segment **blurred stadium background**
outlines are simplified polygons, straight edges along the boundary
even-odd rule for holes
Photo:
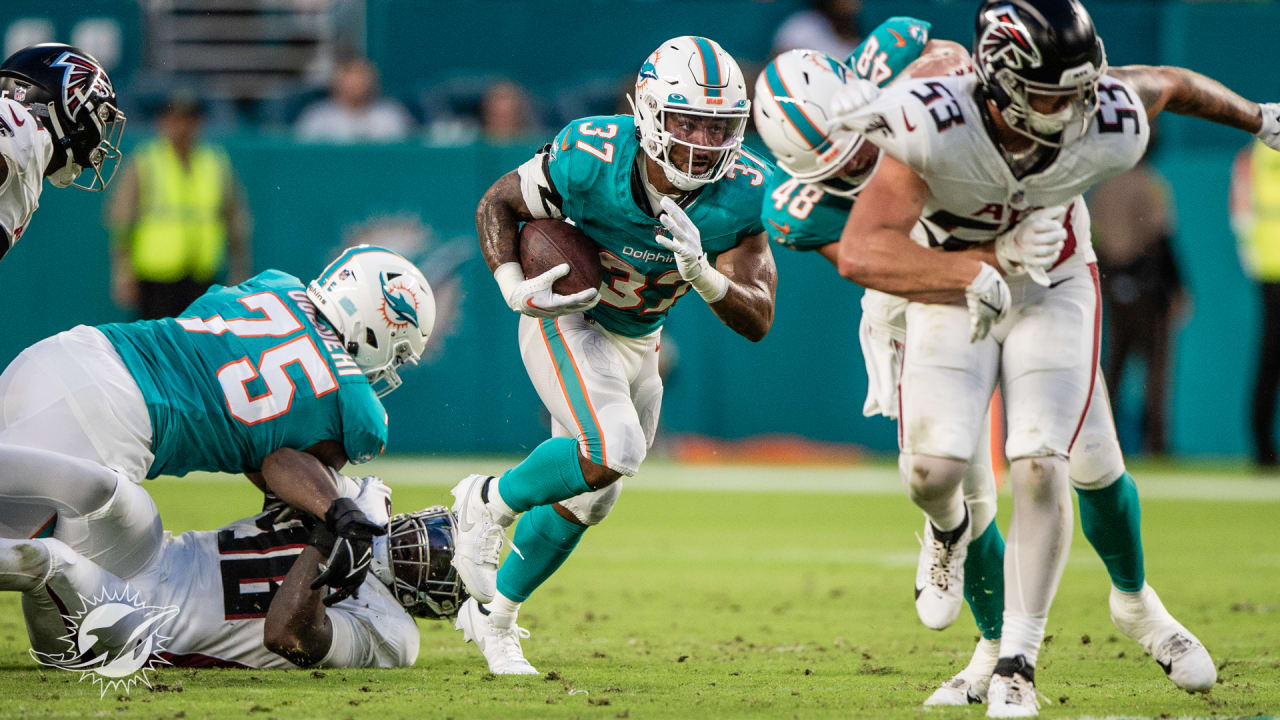
[[[224,146],[243,184],[253,219],[253,270],[278,267],[307,280],[345,245],[364,241],[395,247],[419,262],[435,287],[440,314],[428,361],[387,403],[391,417],[391,453],[521,453],[547,436],[538,402],[518,358],[514,319],[498,296],[476,245],[472,213],[483,190],[577,116],[615,111],[645,56],[669,35],[700,34],[717,39],[742,65],[750,82],[770,56],[775,32],[784,20],[809,6],[804,0],[458,0],[74,0],[5,0],[0,22],[5,55],[29,43],[56,39],[82,46],[106,64],[127,114],[126,149],[149,138],[155,110],[176,93],[198,93],[206,114],[205,136]],[[664,433],[732,440],[778,434],[890,453],[896,447],[892,424],[860,415],[865,382],[857,336],[860,290],[839,280],[823,261],[775,247],[780,274],[776,323],[766,341],[755,346],[729,332],[695,299],[680,304],[668,325],[663,343],[679,349],[664,398]],[[1182,457],[1246,458],[1249,448],[1248,417],[1260,312],[1256,285],[1243,274],[1228,221],[1227,194],[1232,159],[1249,137],[1202,122],[1173,118],[1161,121],[1162,142],[1154,163],[1172,185],[1178,222],[1173,246],[1195,305],[1175,339],[1170,410],[1170,450]],[[106,198],[73,191],[49,192],[22,244],[0,264],[8,331],[0,339],[0,358],[6,363],[25,346],[65,328],[131,318],[111,300]],[[1088,3],[1113,64],[1178,64],[1209,74],[1254,100],[1280,98],[1280,79],[1268,68],[1280,6],[1273,3],[1095,1]],[[386,142],[340,143],[308,135],[299,124],[309,105],[324,99],[338,67],[349,57],[367,58],[381,77],[382,94],[403,109],[407,132]],[[913,15],[933,22],[934,36],[971,44],[972,2],[864,0],[855,23],[864,32],[891,15]],[[1127,450],[1137,448],[1140,402],[1127,402],[1117,418]],[[1125,398],[1142,395],[1141,370],[1119,381]]]

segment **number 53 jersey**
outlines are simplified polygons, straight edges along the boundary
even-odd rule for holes
[[[381,453],[386,441],[387,415],[379,399],[334,332],[317,315],[299,278],[271,269],[235,287],[214,286],[179,317],[98,327],[118,352],[141,391],[151,420],[154,461],[146,476],[181,475],[197,470],[239,473],[257,471],[268,454],[282,448],[304,449],[326,440],[341,441],[350,462],[364,462]]]

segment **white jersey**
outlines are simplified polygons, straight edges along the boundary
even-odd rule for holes
[[[1083,136],[1061,149],[1043,167],[1018,179],[990,134],[985,103],[977,97],[978,77],[971,72],[956,76],[902,80],[854,116],[854,121],[874,144],[908,166],[928,184],[930,195],[912,237],[926,246],[951,250],[993,240],[1033,209],[1065,205],[1072,209],[1068,228],[1073,230],[1062,255],[1063,260],[1075,253],[1090,261],[1094,259],[1085,222],[1081,233],[1082,193],[1098,182],[1126,172],[1142,158],[1149,136],[1148,118],[1135,89],[1114,77],[1104,76],[1099,85],[1099,108]]]
[[[7,178],[0,185],[0,230],[4,230],[0,242],[0,250],[6,250],[20,239],[37,207],[43,185],[44,173],[52,157],[53,146],[51,137],[36,118],[21,104],[9,98],[0,98],[0,153],[8,168]],[[4,237],[8,237],[8,246],[3,245]]]
[[[128,582],[150,606],[177,606],[176,617],[161,628],[172,639],[166,642],[166,659],[178,666],[239,666],[255,668],[296,667],[263,645],[264,620],[270,603],[293,562],[306,545],[310,533],[296,520],[273,525],[269,514],[263,513],[212,531],[194,531],[167,538],[157,562]],[[332,647],[319,665],[331,667],[403,667],[415,663],[420,639],[416,623],[385,586],[371,574],[359,590],[359,599],[349,598],[325,610],[333,629]],[[382,525],[388,521],[390,489],[375,478],[352,480],[338,476],[343,495],[354,498],[369,520]]]

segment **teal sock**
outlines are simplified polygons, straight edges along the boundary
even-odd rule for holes
[[[546,440],[534,449],[523,462],[504,473],[498,483],[498,491],[503,501],[514,512],[521,513],[536,507],[561,501],[592,490],[585,480],[579,461],[579,445],[576,439],[563,437]]]
[[[1005,545],[1004,540],[996,524],[993,520],[981,534],[971,540],[965,562],[964,596],[970,607],[982,637],[989,640],[998,640],[1001,634],[1004,600],[1003,556]]]
[[[512,543],[521,551],[519,555],[514,551],[509,554],[497,574],[497,590],[505,597],[516,602],[522,602],[560,567],[573,551],[588,527],[563,518],[552,505],[541,505],[525,513],[518,522]]]
[[[1125,471],[1110,487],[1094,490],[1077,489],[1083,533],[1103,561],[1114,586],[1120,590],[1128,592],[1139,592],[1146,583],[1140,527],[1140,507],[1135,480]]]

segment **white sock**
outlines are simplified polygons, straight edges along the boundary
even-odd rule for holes
[[[514,601],[506,597],[501,592],[497,592],[493,601],[484,606],[489,612],[490,619],[496,627],[509,628],[515,621],[522,603]]]
[[[508,527],[516,520],[516,514],[505,502],[502,498],[498,488],[500,478],[494,477],[489,483],[486,505],[495,521],[504,527]]]
[[[1067,470],[1067,459],[1059,457],[1022,458],[1012,463],[1010,472],[1013,494],[1013,509],[1004,562],[1005,584],[1005,607],[1002,626],[1001,657],[1012,657],[1022,653],[1033,666],[1044,635],[1049,610],[1063,572],[1071,543],[1073,514]]]
[[[962,670],[962,674],[975,678],[985,677],[992,674],[1000,655],[1000,639],[993,640],[981,637],[968,665]]]

